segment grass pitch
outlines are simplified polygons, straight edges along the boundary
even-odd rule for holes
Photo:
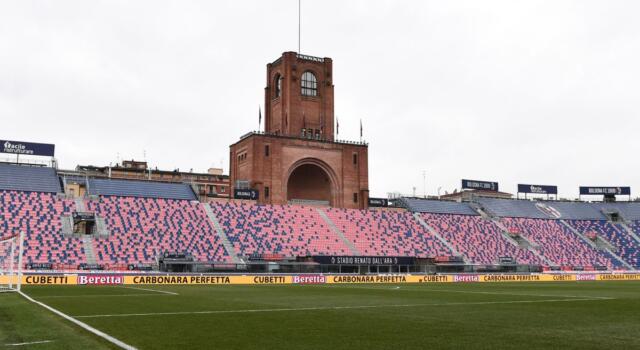
[[[28,295],[140,349],[410,349],[640,349],[640,282],[570,282],[566,283],[510,283],[386,285],[174,286],[148,286],[138,290],[126,287],[50,286],[22,288]],[[14,293],[2,293],[0,297],[0,348],[59,349],[112,349],[110,344]],[[15,347],[10,344],[48,341]]]

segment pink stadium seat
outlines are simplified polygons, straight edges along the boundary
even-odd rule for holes
[[[5,191],[0,191],[0,238],[24,232],[25,236],[24,251],[24,263],[53,263],[75,265],[86,261],[81,239],[62,235],[62,227],[61,216],[70,214],[74,209],[73,201],[59,198],[55,195],[48,193]]]
[[[344,234],[346,238],[353,242],[362,255],[383,256],[400,256],[425,257],[448,256],[453,255],[452,251],[421,226],[415,219],[411,213],[404,211],[383,211],[371,210],[367,211],[361,210],[329,208],[325,210],[328,216]]]
[[[103,264],[153,263],[159,255],[165,252],[188,253],[194,256],[196,260],[226,262],[230,261],[230,257],[221,243],[200,203],[183,200],[176,200],[149,198],[103,196],[97,201],[89,201],[86,206],[90,211],[95,211],[98,216],[103,217],[111,234],[106,238],[94,238],[94,249],[97,261]]]
[[[316,255],[352,255],[347,245],[331,230],[315,208],[295,205],[279,206],[265,206],[242,203],[211,203],[211,208],[236,250],[241,256],[249,256],[257,254],[277,254],[288,257]]]
[[[513,218],[504,218],[500,221],[508,228],[518,230],[521,234],[540,246],[540,253],[550,261],[558,266],[581,266],[585,267],[596,266],[605,266],[612,269],[616,264],[610,257],[603,253],[592,248],[574,233],[557,220],[545,219]]]
[[[422,218],[455,248],[455,249],[466,257],[468,261],[478,264],[493,264],[498,262],[500,257],[514,257],[519,264],[542,264],[539,258],[528,250],[517,247],[508,241],[502,235],[500,228],[493,223],[478,216],[445,214],[435,214],[423,213]]]
[[[614,246],[618,255],[628,263],[636,268],[640,267],[640,242],[636,241],[632,236],[625,232],[623,228],[603,220],[568,220],[568,222],[580,232],[585,234],[594,233],[606,240]]]

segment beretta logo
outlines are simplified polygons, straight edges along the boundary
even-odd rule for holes
[[[77,284],[86,285],[109,285],[124,284],[124,277],[120,275],[79,275],[77,279]]]
[[[576,280],[579,281],[595,281],[596,279],[596,275],[594,274],[577,274],[576,276]]]
[[[454,275],[454,282],[479,282],[479,276],[477,275]]]
[[[322,275],[295,275],[297,276],[293,276],[293,283],[296,284],[321,284],[326,283],[326,277]]]

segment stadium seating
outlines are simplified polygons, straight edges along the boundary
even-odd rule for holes
[[[56,193],[60,192],[60,182],[54,168],[45,167],[37,167],[0,163],[0,190],[24,191],[29,192],[37,192]]]
[[[99,179],[90,179],[88,186],[89,194],[94,195],[132,197],[159,198],[170,199],[197,200],[195,194],[188,184],[184,184],[142,181],[121,180]]]
[[[362,255],[377,256],[402,256],[423,257],[452,256],[453,252],[418,223],[411,213],[394,211],[369,211],[329,208],[325,211],[329,217],[344,234],[346,238],[353,242]]]
[[[640,243],[628,234],[621,228],[613,224],[603,220],[591,220],[587,221],[583,220],[572,220],[568,222],[582,233],[587,233],[592,232],[600,235],[615,247],[619,256],[631,265],[635,267],[640,267]]]
[[[487,211],[493,215],[500,217],[517,217],[540,218],[549,218],[545,213],[536,207],[535,202],[526,200],[499,199],[489,198],[481,198],[477,200]]]
[[[510,230],[514,230],[526,237],[531,241],[539,245],[541,254],[557,266],[580,266],[584,267],[597,266],[605,266],[609,268],[620,267],[620,263],[611,258],[610,255],[592,248],[568,228],[557,220],[543,219],[519,218],[504,218],[500,221]]]
[[[349,248],[332,230],[322,218],[315,208],[302,206],[265,206],[242,203],[211,203],[211,207],[227,236],[241,256],[249,256],[259,254],[277,254],[289,257],[313,255],[353,255]]]
[[[0,191],[0,237],[5,237],[25,232],[24,253],[24,263],[51,263],[71,265],[75,265],[86,261],[82,242],[79,238],[62,235],[62,227],[61,216],[70,214],[74,209],[73,201],[59,198],[55,195],[49,193],[4,191]]]
[[[422,216],[426,223],[432,227],[443,237],[452,244],[455,249],[466,257],[468,261],[477,264],[491,264],[498,263],[500,257],[513,257],[518,263],[525,264],[543,264],[535,255],[526,249],[519,248],[510,243],[502,235],[500,228],[493,223],[478,216],[422,213]]]
[[[97,263],[106,265],[154,263],[159,255],[165,252],[192,254],[199,261],[231,262],[231,256],[275,255],[292,257],[310,255],[353,255],[352,245],[361,255],[433,257],[454,255],[454,252],[416,221],[412,212],[401,210],[361,210],[311,207],[296,205],[274,206],[235,202],[219,202],[204,204],[194,201],[195,195],[188,185],[119,180],[89,179],[89,194],[98,195],[98,199],[84,199],[86,208],[104,220],[109,236],[94,236],[92,242]],[[34,191],[0,189],[0,238],[25,231],[25,263],[51,263],[74,268],[87,261],[82,238],[62,235],[62,216],[73,214],[76,202],[58,196],[59,181],[53,169],[1,164],[0,169],[0,187],[39,189]],[[477,215],[467,203],[405,198],[404,203],[419,214],[444,239],[469,262],[477,264],[494,264],[502,257],[511,257],[521,264],[546,264],[537,255],[512,243],[496,224]],[[624,266],[606,251],[595,248],[558,220],[548,218],[551,213],[536,208],[536,202],[520,200],[482,199],[480,204],[498,216],[507,229],[517,232],[534,244],[541,255],[556,266],[604,266],[615,269]],[[604,218],[603,211],[619,211],[635,234],[640,235],[640,203],[599,203],[543,202],[559,212],[569,225],[584,233],[596,233],[611,243],[620,257],[636,268],[640,268],[640,243],[620,225],[609,223]],[[210,207],[233,247],[234,252],[227,252],[206,213],[204,205]],[[319,209],[323,211],[331,222],[326,221]],[[332,228],[333,223],[344,237]]]
[[[448,201],[431,200],[410,198],[405,198],[401,201],[406,205],[407,209],[413,212],[438,213],[447,214],[475,215],[479,215],[466,203],[463,203]]]
[[[600,211],[605,210],[616,210],[621,214],[624,219],[629,220],[640,220],[640,202],[617,202],[615,203],[596,203],[592,204]]]
[[[554,208],[560,212],[562,219],[585,220],[601,220],[606,219],[600,210],[597,206],[591,203],[575,202],[565,202],[560,201],[556,202],[547,202],[550,206]]]
[[[94,239],[94,249],[98,263],[109,264],[154,263],[160,254],[165,252],[188,253],[194,256],[198,261],[214,261],[225,262],[230,261],[230,257],[222,245],[220,239],[214,230],[200,203],[183,200],[148,198],[104,196],[97,201],[88,201],[87,206],[88,210],[93,211],[99,216],[103,217],[110,233],[110,237]]]

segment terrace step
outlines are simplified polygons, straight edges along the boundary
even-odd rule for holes
[[[237,252],[235,250],[233,245],[228,238],[213,212],[209,204],[205,203],[200,203],[203,207],[209,220],[212,224],[225,249],[230,256],[234,264],[240,264],[245,263],[238,256]]]
[[[494,215],[489,211],[485,208],[484,208],[479,204],[475,202],[471,202],[470,201],[469,206],[483,218],[489,220],[495,219],[495,215]]]
[[[493,219],[493,221],[500,229],[504,237],[511,243],[515,242],[519,248],[528,250],[542,261],[543,261],[549,266],[555,265],[552,262],[539,252],[540,245],[531,241],[523,235],[519,235],[518,237],[512,237],[509,233],[507,229],[502,223],[499,219]]]
[[[613,224],[616,224],[623,228],[627,234],[628,234],[633,238],[639,243],[640,243],[640,237],[635,233],[631,227],[629,227],[627,223],[621,222],[617,222]]]
[[[559,220],[562,224],[588,244],[593,248],[600,251],[605,251],[611,255],[615,259],[625,266],[628,270],[635,270],[630,264],[623,259],[615,252],[616,250],[615,246],[598,235],[595,242],[587,237],[586,236],[564,220]]]
[[[344,234],[335,224],[321,208],[316,208],[319,214],[331,229],[343,242],[350,250],[353,255],[362,255],[358,249]]]
[[[96,215],[95,217],[96,227],[96,231],[97,235],[105,237],[110,235],[110,232],[104,219],[105,218],[100,217]]]
[[[62,233],[64,235],[73,235],[73,220],[71,215],[63,215],[62,217],[61,215]]]
[[[462,258],[465,263],[468,263],[468,261],[464,255],[459,252],[445,239],[432,227],[423,220],[419,213],[413,213],[414,218],[428,231],[437,239],[452,251],[454,255]]]
[[[86,206],[83,199],[79,197],[75,197],[74,200],[77,213],[78,212],[87,212]]]
[[[95,251],[94,253],[93,246],[93,238],[89,235],[83,235],[82,238],[83,246],[87,264],[96,264]]]

